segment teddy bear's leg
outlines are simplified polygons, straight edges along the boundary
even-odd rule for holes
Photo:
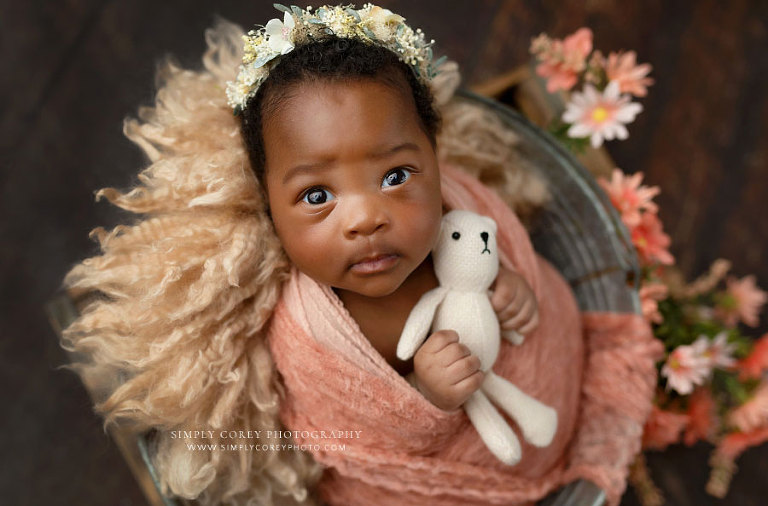
[[[481,391],[477,390],[464,404],[464,408],[470,420],[488,449],[500,460],[506,464],[511,465],[517,464],[521,457],[521,447],[518,439],[506,421]]]
[[[512,417],[519,426],[526,441],[538,447],[546,447],[551,443],[557,428],[557,412],[552,408],[527,395],[510,382],[489,370],[481,388],[492,401]]]

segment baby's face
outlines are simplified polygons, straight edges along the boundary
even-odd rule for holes
[[[266,183],[271,212],[277,233],[291,261],[303,272],[321,283],[369,297],[380,297],[393,293],[428,255],[439,233],[442,210],[439,174],[435,152],[422,128],[410,96],[372,79],[342,83],[316,83],[301,85],[265,122],[263,129],[266,160]]]

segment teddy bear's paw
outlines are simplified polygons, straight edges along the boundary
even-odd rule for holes
[[[501,461],[508,465],[515,465],[520,461],[522,452],[519,440],[506,421],[481,391],[477,391],[464,403],[464,408],[470,420],[489,451]]]
[[[527,417],[526,423],[521,427],[525,440],[537,447],[546,447],[551,443],[557,430],[558,422],[557,411],[551,407],[540,404],[537,408],[536,413],[530,413],[531,416]]]
[[[495,443],[490,443],[486,442],[486,445],[493,454],[502,462],[510,466],[515,465],[521,460],[522,454],[521,446],[516,436],[510,430],[511,438],[501,435]]]
[[[502,332],[502,336],[506,339],[511,343],[518,346],[523,344],[525,337],[521,334],[514,330],[506,330]]]

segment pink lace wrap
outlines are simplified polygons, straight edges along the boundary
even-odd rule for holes
[[[275,310],[268,334],[270,348],[285,387],[280,416],[287,429],[296,431],[296,444],[308,445],[316,460],[326,467],[318,490],[327,504],[433,504],[437,505],[526,504],[542,498],[560,486],[579,478],[589,479],[606,491],[609,504],[617,504],[625,487],[628,465],[639,450],[643,424],[650,410],[656,375],[654,364],[662,349],[641,316],[632,314],[580,313],[569,286],[551,265],[535,254],[525,229],[507,205],[494,193],[471,176],[445,165],[441,169],[444,201],[448,207],[469,209],[494,218],[499,225],[498,240],[502,265],[521,273],[531,284],[539,302],[540,326],[518,347],[504,341],[494,371],[559,412],[559,426],[553,442],[546,448],[534,448],[521,439],[524,458],[515,466],[505,466],[487,450],[463,411],[445,412],[431,404],[388,364],[372,346],[331,289],[294,270]]]

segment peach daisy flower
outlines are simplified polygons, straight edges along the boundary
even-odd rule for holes
[[[578,74],[586,68],[586,58],[592,50],[592,31],[587,28],[581,28],[563,40],[550,39],[545,35],[541,35],[532,41],[531,50],[542,62],[536,67],[536,73],[547,80],[546,88],[551,93],[559,89],[570,90],[578,81]]]
[[[716,424],[716,405],[709,389],[705,388],[697,388],[689,398],[687,414],[689,421],[684,433],[683,440],[686,445],[691,446],[701,439],[706,440],[711,439],[714,435]]]
[[[768,369],[768,334],[765,334],[755,342],[750,354],[745,358],[738,362],[737,367],[740,373],[738,378],[743,381],[749,379],[755,379],[760,378],[765,370]]]
[[[742,432],[749,432],[764,427],[768,427],[768,384],[763,381],[758,387],[753,396],[745,403],[730,412],[727,419],[730,425],[736,427]]]
[[[756,327],[759,323],[759,313],[761,308],[768,300],[768,294],[755,285],[755,275],[750,275],[738,280],[732,277],[728,277],[726,292],[717,303],[717,313],[727,325],[734,326],[740,320],[745,324],[751,327]]]
[[[613,205],[620,213],[623,221],[630,228],[640,223],[640,215],[642,211],[656,213],[659,207],[651,200],[660,193],[659,186],[648,186],[640,185],[644,176],[642,171],[629,176],[624,174],[616,167],[612,172],[610,183],[603,177],[598,178],[598,182],[608,195]]]
[[[657,282],[647,282],[642,284],[639,294],[643,316],[650,322],[657,323],[661,323],[663,320],[662,316],[658,310],[658,301],[665,299],[668,294],[668,288],[665,284]]]
[[[601,94],[591,83],[585,84],[583,93],[574,92],[562,116],[563,121],[572,125],[567,132],[569,136],[575,138],[590,137],[591,145],[596,148],[602,145],[604,140],[623,139],[628,138],[628,131],[624,125],[632,122],[642,110],[641,104],[630,102],[630,96],[620,94],[618,82],[612,80]]]
[[[641,214],[640,222],[630,230],[632,241],[636,248],[643,264],[648,265],[658,262],[664,265],[672,265],[674,262],[674,258],[667,249],[671,242],[669,236],[663,232],[661,223],[656,214],[647,212]]]
[[[678,442],[682,431],[688,423],[689,418],[687,414],[677,413],[663,410],[654,405],[650,415],[645,424],[642,439],[642,445],[643,449],[663,450],[671,444]]]
[[[647,94],[647,87],[653,84],[653,79],[646,77],[652,68],[650,64],[646,64],[636,65],[636,51],[630,51],[623,53],[610,52],[605,65],[606,75],[610,81],[616,80],[619,84],[621,93],[630,93],[641,98]]]
[[[699,339],[694,344],[677,346],[669,355],[661,370],[661,375],[667,378],[667,389],[673,389],[683,395],[691,394],[695,385],[702,385],[711,372],[711,360],[704,355],[707,343]]]

